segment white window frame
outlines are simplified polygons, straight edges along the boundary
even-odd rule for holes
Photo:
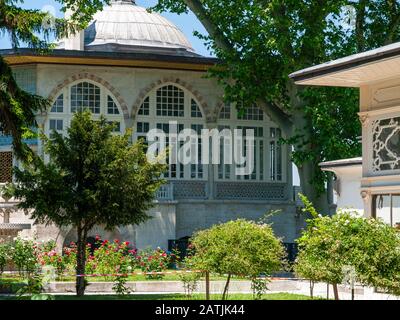
[[[47,136],[50,136],[51,132],[50,127],[50,120],[63,120],[63,129],[61,133],[65,135],[69,127],[74,114],[71,110],[71,88],[76,85],[83,82],[87,82],[92,84],[100,88],[100,114],[92,114],[93,119],[98,120],[102,114],[109,122],[120,122],[120,132],[114,132],[117,134],[123,134],[126,129],[122,110],[115,96],[106,88],[100,84],[94,81],[87,79],[80,79],[66,86],[58,92],[51,106],[48,111],[47,118],[45,122],[44,131]],[[120,114],[108,114],[108,95],[112,98],[117,106]],[[63,112],[51,112],[54,102],[56,102],[60,95],[63,95]]]
[[[256,168],[256,179],[248,179],[244,177],[235,175],[236,165],[234,164],[230,165],[230,177],[228,180],[225,175],[227,164],[223,170],[224,177],[220,179],[219,172],[219,165],[216,165],[214,173],[215,181],[222,182],[234,181],[241,182],[255,182],[287,183],[288,176],[287,173],[287,165],[286,165],[288,157],[287,150],[288,149],[281,145],[281,154],[282,180],[273,180],[270,176],[271,169],[270,152],[270,143],[274,141],[277,142],[278,140],[270,137],[270,128],[280,128],[275,124],[274,124],[264,112],[263,115],[264,120],[242,120],[238,115],[235,104],[230,104],[230,119],[225,119],[220,117],[221,112],[223,107],[219,110],[217,123],[218,127],[227,127],[233,130],[239,127],[263,128],[263,138],[255,136],[256,149],[255,147],[256,155],[255,160]],[[263,144],[263,166],[261,171],[261,154],[260,152],[261,140]]]
[[[141,106],[146,99],[149,98],[150,111],[148,115],[140,115],[140,107],[137,112],[134,124],[133,136],[133,140],[136,141],[140,138],[144,138],[145,134],[136,132],[138,123],[149,123],[149,130],[156,128],[158,123],[167,124],[171,121],[176,121],[178,125],[183,125],[184,129],[191,129],[193,125],[202,125],[204,129],[207,128],[206,123],[206,119],[204,111],[201,105],[194,95],[190,91],[176,83],[165,83],[155,88],[149,92],[143,100]],[[162,88],[170,85],[174,86],[184,91],[184,117],[168,116],[157,116],[157,91]],[[199,171],[196,172],[194,177],[192,176],[191,165],[192,164],[184,165],[177,164],[176,177],[171,177],[171,168],[169,173],[165,178],[171,181],[181,180],[200,181],[208,181],[208,166],[203,164],[203,176],[199,178]],[[194,100],[198,106],[202,114],[202,118],[196,117],[191,117],[192,100]],[[180,170],[182,166],[184,170]],[[183,177],[181,174],[182,171]]]

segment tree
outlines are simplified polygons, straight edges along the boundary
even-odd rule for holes
[[[270,275],[274,272],[278,271],[282,268],[285,251],[280,241],[275,236],[271,227],[266,224],[258,224],[254,222],[243,220],[238,220],[214,226],[209,229],[201,231],[194,235],[192,239],[192,243],[195,254],[190,260],[191,266],[195,269],[219,274],[228,276],[223,295],[223,299],[226,299],[231,278],[233,275],[249,277],[254,283],[261,274]]]
[[[395,294],[400,294],[400,234],[393,228],[380,220],[361,217],[357,212],[341,211],[331,217],[318,215],[312,205],[307,199],[303,198],[306,204],[306,210],[313,216],[308,222],[307,229],[298,240],[299,248],[299,254],[296,261],[295,270],[299,276],[317,282],[324,282],[334,285],[335,291],[335,298],[339,299],[337,285],[343,282],[345,275],[345,269],[349,267],[354,268],[357,282],[367,286],[378,287]]]
[[[327,198],[325,192],[325,183],[328,178],[327,173],[322,173],[318,165],[322,161],[333,160],[346,157],[359,156],[361,152],[357,137],[362,133],[357,116],[358,104],[357,90],[352,89],[310,88],[297,86],[288,77],[290,73],[306,67],[394,42],[399,40],[400,32],[400,5],[398,1],[337,0],[333,1],[277,0],[160,0],[153,10],[162,11],[170,11],[180,14],[191,10],[203,24],[209,36],[197,34],[221,60],[221,64],[209,74],[217,78],[225,89],[225,97],[227,101],[242,102],[246,105],[256,104],[264,110],[275,123],[281,127],[286,136],[286,142],[294,146],[293,159],[298,168],[303,191],[321,211],[327,212]]]
[[[39,96],[27,92],[18,87],[13,75],[12,70],[5,61],[0,55],[0,130],[5,134],[13,136],[13,145],[16,155],[25,160],[29,160],[32,156],[31,150],[22,142],[22,138],[27,138],[33,136],[32,128],[36,126],[35,116],[38,111],[47,109],[49,106],[49,101]],[[48,13],[37,10],[27,10],[21,8],[17,5],[24,2],[21,0],[0,0],[0,33],[9,35],[14,50],[19,47],[21,42],[32,48],[44,52],[52,48],[49,42],[50,35],[53,35],[58,38],[75,33],[79,26],[78,24],[62,19],[51,17]]]
[[[131,145],[129,131],[123,136],[112,135],[113,125],[108,124],[104,116],[98,121],[92,120],[90,112],[80,113],[75,114],[66,138],[54,131],[51,140],[43,136],[46,151],[52,160],[48,163],[39,158],[34,158],[34,163],[23,170],[15,169],[16,182],[14,194],[16,198],[21,200],[19,207],[23,209],[33,209],[32,216],[36,223],[45,224],[54,223],[57,227],[72,226],[77,229],[77,262],[76,271],[78,275],[83,275],[85,271],[86,259],[86,247],[88,232],[96,225],[102,225],[107,230],[111,230],[118,226],[144,223],[149,217],[146,212],[152,207],[155,193],[163,182],[161,176],[166,167],[158,163],[149,163],[141,142]],[[85,293],[85,277],[77,277],[77,293],[80,297]]]
[[[72,35],[86,27],[93,15],[105,4],[111,0],[102,1],[98,0],[56,0],[63,4],[63,11],[69,9],[75,11],[71,19],[67,20],[53,17],[49,13],[36,10],[23,9],[19,6],[25,0],[0,0],[0,33],[9,35],[13,49],[18,49],[21,43],[42,53],[48,52],[55,47],[50,41],[51,35],[58,39]],[[23,160],[32,160],[32,150],[23,143],[23,138],[31,138],[36,134],[32,129],[36,127],[36,112],[50,108],[50,101],[39,96],[22,90],[15,81],[12,70],[0,54],[0,132],[6,135],[11,135],[13,139],[13,146],[15,154]]]

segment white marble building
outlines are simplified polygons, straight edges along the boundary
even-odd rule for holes
[[[148,12],[130,0],[112,1],[111,6],[96,14],[91,25],[73,38],[60,42],[59,48],[46,55],[40,55],[30,49],[4,50],[0,52],[14,69],[16,79],[22,88],[50,99],[55,103],[51,109],[37,117],[38,126],[48,135],[53,129],[65,133],[74,112],[87,105],[96,117],[103,113],[109,120],[119,124],[118,131],[122,133],[129,128],[133,129],[135,139],[146,134],[149,129],[164,127],[170,120],[177,121],[181,127],[197,130],[204,128],[254,128],[256,132],[255,171],[251,175],[243,177],[235,176],[232,165],[171,165],[166,176],[168,183],[159,192],[156,206],[150,213],[154,218],[142,226],[121,227],[112,234],[106,234],[100,226],[91,232],[98,233],[106,237],[121,238],[135,243],[138,248],[159,246],[167,248],[168,241],[190,236],[196,230],[207,228],[214,224],[238,218],[258,219],[271,209],[281,209],[282,213],[273,218],[275,232],[288,243],[293,243],[302,224],[293,199],[292,166],[289,147],[278,145],[281,132],[262,110],[256,107],[248,108],[244,115],[238,116],[235,106],[223,103],[223,91],[213,79],[204,77],[208,69],[218,63],[216,59],[203,57],[195,53],[189,42],[179,29],[160,15]],[[74,239],[72,228],[59,229],[40,225],[23,232],[32,235],[35,231],[40,239],[56,238],[60,246]],[[12,162],[16,163],[12,156],[9,138],[2,136],[0,140],[0,182],[9,181]],[[32,223],[21,213],[13,213],[10,218],[10,223]],[[40,155],[45,156],[41,142],[33,140],[28,142]]]
[[[299,71],[291,75],[292,79],[299,85],[350,87],[359,88],[360,96],[360,110],[359,114],[362,125],[362,161],[358,161],[358,168],[351,170],[347,164],[350,176],[346,178],[343,170],[337,171],[337,164],[325,165],[325,167],[331,166],[330,170],[338,172],[338,176],[348,193],[342,200],[347,204],[353,203],[353,207],[360,207],[360,199],[362,199],[364,215],[368,217],[380,218],[389,224],[400,229],[400,75],[400,42],[340,59]]]

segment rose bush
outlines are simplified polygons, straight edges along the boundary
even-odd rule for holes
[[[103,240],[97,235],[94,244],[88,243],[86,247],[87,261],[85,273],[90,274],[102,275],[106,281],[110,281],[116,278],[115,274],[123,274],[123,279],[119,278],[118,281],[126,280],[128,275],[138,269],[146,273],[165,272],[172,263],[176,263],[179,259],[176,252],[170,253],[159,248],[155,249],[148,249],[141,251],[131,247],[129,242],[125,241],[121,241],[117,239],[111,242],[108,240]],[[73,241],[61,251],[57,250],[55,241],[41,242],[39,243],[29,240],[16,239],[13,244],[6,245],[4,244],[0,246],[0,275],[6,264],[11,262],[17,269],[22,276],[29,276],[37,267],[42,268],[49,266],[53,267],[56,273],[58,280],[63,280],[67,276],[74,276],[76,272],[77,246]],[[150,274],[146,276],[149,279],[162,279],[164,275],[160,274]]]
[[[171,261],[171,255],[166,252],[160,248],[158,248],[155,250],[149,249],[141,251],[137,256],[137,260],[142,271],[146,273],[154,273],[165,272],[168,268]],[[162,274],[148,274],[146,277],[149,279],[161,279],[165,276]]]

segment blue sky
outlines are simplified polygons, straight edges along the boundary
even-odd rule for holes
[[[181,29],[187,37],[196,51],[196,52],[205,56],[210,56],[210,54],[207,50],[202,41],[195,37],[192,33],[196,30],[202,33],[206,33],[205,29],[198,20],[192,13],[184,15],[179,15],[168,13],[163,13],[163,17],[164,16],[171,21]],[[37,9],[41,10],[49,6],[54,8],[57,16],[62,17],[64,13],[60,12],[61,5],[57,2],[53,0],[25,0],[25,2],[22,6],[26,8],[33,9]],[[10,48],[10,43],[7,35],[2,35],[0,38],[0,49]],[[136,3],[141,6],[145,7],[149,7],[156,4],[157,0],[137,0]]]

